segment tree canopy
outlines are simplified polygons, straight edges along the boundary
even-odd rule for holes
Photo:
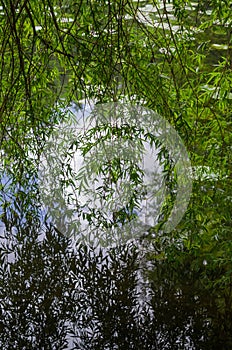
[[[0,189],[1,211],[1,271],[0,280],[1,298],[0,343],[3,349],[68,349],[114,349],[118,348],[139,349],[230,349],[232,344],[231,241],[231,103],[232,97],[231,2],[226,0],[192,1],[175,0],[171,1],[93,0],[56,0],[26,1],[0,0],[0,7],[0,130],[1,180]],[[162,116],[178,133],[185,145],[193,168],[193,185],[191,198],[184,217],[171,232],[164,233],[162,229],[175,199],[175,175],[170,162],[165,163],[166,185],[170,193],[163,206],[158,226],[151,228],[135,247],[130,244],[105,251],[80,244],[73,249],[69,238],[41,218],[41,204],[37,178],[39,161],[47,140],[56,126],[64,121],[71,106],[78,112],[83,107],[83,100],[97,104],[125,102],[147,108]],[[134,215],[132,210],[118,213],[117,219],[122,223],[126,216]],[[134,175],[133,182],[139,181],[141,175],[138,168]],[[129,128],[123,137],[127,140],[133,130]],[[116,131],[109,128],[110,137]]]

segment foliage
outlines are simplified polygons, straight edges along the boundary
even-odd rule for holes
[[[192,348],[217,349],[230,349],[232,329],[231,318],[232,309],[231,218],[231,67],[232,61],[231,38],[231,5],[229,1],[149,1],[107,0],[57,0],[27,1],[0,0],[0,34],[1,46],[0,65],[1,195],[1,217],[3,229],[1,247],[1,344],[3,349],[30,348],[67,348],[67,333],[75,335],[76,348],[91,349],[111,348],[180,349],[190,345],[178,338],[178,333],[190,338]],[[152,318],[146,308],[141,311],[136,303],[138,264],[139,257],[127,247],[122,254],[116,250],[106,253],[88,251],[86,247],[80,247],[76,256],[67,238],[47,227],[42,235],[43,228],[37,181],[37,169],[45,142],[55,126],[65,118],[65,112],[72,102],[78,110],[83,99],[93,100],[97,103],[127,101],[148,107],[168,120],[177,131],[187,147],[194,169],[208,169],[207,173],[196,174],[190,204],[183,220],[169,235],[162,232],[162,221],[172,204],[173,197],[167,198],[161,218],[160,226],[150,229],[142,244],[148,246],[142,275],[147,277],[149,286],[144,289],[152,297],[148,303],[156,316]],[[139,171],[133,179],[139,181]],[[96,260],[101,259],[100,268]]]

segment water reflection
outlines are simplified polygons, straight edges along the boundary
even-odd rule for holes
[[[27,192],[18,191],[16,204],[11,210],[1,211],[3,223],[1,227],[0,272],[0,345],[2,349],[123,349],[179,349],[232,349],[231,290],[226,290],[224,296],[218,295],[220,287],[216,290],[212,287],[208,290],[204,281],[210,278],[210,266],[203,257],[201,265],[197,265],[194,254],[186,250],[185,254],[181,254],[179,250],[173,252],[173,261],[167,261],[155,244],[145,239],[109,250],[80,245],[73,246],[69,239],[48,225],[42,226],[40,220],[35,221],[36,186],[32,186],[31,191],[35,193],[33,206],[28,211]],[[211,272],[220,276],[223,272],[219,266],[218,271]],[[147,5],[145,12],[153,12],[152,8]],[[220,50],[227,50],[223,43]],[[214,43],[213,49],[220,49]],[[210,9],[205,14],[211,15]]]
[[[229,311],[221,314],[217,307],[214,294],[210,295],[199,277],[205,268],[203,263],[200,271],[192,271],[191,264],[195,257],[186,253],[186,259],[180,262],[178,268],[167,261],[161,259],[151,262],[138,244],[129,244],[105,251],[81,245],[76,246],[75,251],[71,248],[68,238],[47,227],[43,241],[38,241],[38,234],[33,227],[25,226],[18,230],[22,241],[13,247],[17,255],[14,262],[7,261],[6,252],[1,248],[1,303],[0,342],[2,349],[135,349],[231,349],[231,321]]]
[[[148,227],[154,227],[158,223],[161,212],[161,208],[169,189],[165,179],[164,164],[168,169],[168,163],[176,171],[176,186],[173,179],[173,192],[175,187],[176,194],[172,209],[163,229],[166,233],[174,228],[184,215],[190,196],[192,186],[191,177],[187,175],[191,165],[185,148],[179,136],[167,121],[153,111],[141,106],[121,102],[115,103],[98,104],[92,107],[91,113],[85,117],[81,124],[77,119],[78,115],[57,127],[47,142],[40,162],[39,181],[39,186],[42,199],[47,208],[52,221],[58,230],[81,242],[106,246],[123,243],[128,240],[140,237]],[[164,157],[168,152],[169,160]]]
[[[205,287],[204,280],[209,277],[207,272],[204,257],[200,266],[195,265],[197,260],[194,254],[188,251],[184,254],[176,248],[173,252],[173,261],[167,261],[156,241],[145,238],[111,249],[96,248],[78,244],[74,247],[68,238],[51,227],[35,220],[35,215],[29,216],[30,210],[26,211],[26,203],[27,193],[21,192],[17,199],[17,211],[8,211],[7,216],[2,218],[5,227],[1,234],[0,266],[1,270],[0,279],[1,298],[0,343],[2,349],[134,349],[231,349],[231,331],[230,296],[220,299],[216,291]],[[224,302],[228,307],[223,306]]]

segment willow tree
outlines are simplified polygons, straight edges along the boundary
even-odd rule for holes
[[[39,2],[25,1],[1,0],[0,25],[1,52],[0,59],[1,82],[0,87],[1,173],[1,214],[7,235],[14,235],[16,227],[17,239],[21,242],[33,233],[24,227],[32,226],[39,235],[40,225],[37,180],[37,165],[46,140],[56,124],[65,118],[65,110],[73,102],[78,109],[81,100],[92,100],[96,103],[127,101],[147,107],[163,116],[177,131],[187,147],[194,170],[194,184],[192,196],[185,217],[171,233],[164,235],[162,229],[151,229],[148,238],[152,249],[147,258],[154,263],[154,269],[150,276],[151,281],[165,285],[168,278],[171,286],[166,287],[176,302],[176,290],[188,290],[182,276],[188,276],[192,284],[198,286],[196,293],[211,293],[212,298],[210,307],[206,302],[207,316],[212,322],[214,333],[213,342],[224,337],[231,342],[231,199],[231,96],[231,13],[230,2],[214,0],[206,2],[174,1],[149,1],[145,4],[127,0],[105,1],[43,0]],[[173,276],[178,285],[172,288]],[[166,206],[173,203],[172,197]],[[216,311],[212,311],[212,302]],[[157,288],[154,293],[159,296]],[[28,238],[35,242],[36,238]],[[13,274],[18,272],[16,267]]]

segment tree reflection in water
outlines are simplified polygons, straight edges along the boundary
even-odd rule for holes
[[[39,227],[25,225],[18,228],[8,227],[1,250],[1,330],[0,343],[2,349],[144,349],[231,349],[230,337],[231,331],[230,316],[225,313],[223,318],[215,307],[214,296],[209,295],[199,277],[200,273],[192,273],[188,259],[178,266],[161,259],[154,262],[132,243],[106,251],[81,245],[73,249],[68,238],[56,232],[50,227],[46,227],[43,240],[39,240]],[[15,254],[15,259],[10,261],[6,258],[12,250]]]

